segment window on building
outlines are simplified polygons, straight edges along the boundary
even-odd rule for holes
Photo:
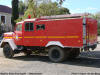
[[[43,24],[39,25],[37,25],[36,28],[36,30],[45,30],[45,25]]]
[[[25,31],[33,31],[33,27],[34,29],[33,23],[25,23]]]
[[[5,24],[5,16],[1,16],[1,22]]]
[[[22,31],[22,24],[19,24],[18,26],[17,24],[16,31]]]

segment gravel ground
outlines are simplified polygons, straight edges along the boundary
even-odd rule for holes
[[[5,74],[7,75],[7,73],[11,74],[12,73],[18,75],[27,75],[25,74],[30,75],[84,75],[82,74],[87,75],[96,75],[96,74],[100,75],[100,44],[98,44],[98,46],[94,51],[88,52],[82,52],[79,56],[78,58],[68,61],[66,61],[62,63],[55,63],[51,62],[47,56],[34,56],[34,55],[27,57],[23,55],[20,56],[20,55],[15,56],[13,59],[7,59],[3,57],[0,57],[0,75],[4,75]],[[100,42],[100,37],[98,38],[99,40]],[[3,50],[1,49],[0,49],[1,52]]]

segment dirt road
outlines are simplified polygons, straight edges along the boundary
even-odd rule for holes
[[[11,73],[18,74],[20,73],[22,75],[28,74],[29,75],[82,75],[82,72],[85,75],[90,75],[90,73],[92,73],[91,75],[99,74],[100,75],[100,43],[97,48],[94,50],[96,51],[86,52],[81,53],[79,57],[75,59],[68,61],[66,61],[62,63],[54,63],[50,61],[48,57],[44,56],[33,56],[33,55],[28,57],[24,56],[25,55],[19,56],[19,55],[15,57],[12,59],[8,59],[1,57],[0,58],[0,75],[8,73],[10,74]],[[100,38],[99,39],[100,41]]]

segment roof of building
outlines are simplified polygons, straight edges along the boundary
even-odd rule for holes
[[[0,12],[7,13],[11,14],[12,12],[12,8],[8,7],[9,6],[0,5]],[[20,12],[19,15],[23,15],[25,14]]]
[[[0,6],[0,12],[8,13],[11,14],[12,10],[13,9],[7,6],[1,5]]]

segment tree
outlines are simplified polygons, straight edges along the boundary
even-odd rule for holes
[[[41,16],[46,16],[57,15],[66,14],[70,14],[70,12],[68,8],[61,7],[57,2],[51,2],[51,0],[46,1],[45,0],[41,0],[43,2],[40,2],[40,0],[32,0],[28,0],[27,4],[28,3],[27,7],[28,6],[27,10],[24,12],[24,16],[19,18],[19,19],[16,20],[16,22],[18,22],[24,19],[28,18],[28,16],[31,16],[31,18],[39,18]],[[37,2],[39,2],[41,3],[37,5]],[[49,3],[47,2],[49,1]]]
[[[98,23],[98,35],[100,35],[100,12],[99,12],[95,14],[95,19],[97,19]]]
[[[24,18],[27,18],[29,14],[30,15],[32,16],[30,17],[35,17],[46,16],[57,15],[66,14],[70,14],[69,9],[62,7],[61,8],[57,2],[56,2],[42,3],[38,6],[37,7],[33,0],[30,0],[29,2],[28,9],[25,11]]]
[[[42,3],[48,3],[52,1],[50,0],[34,0],[34,1],[36,5],[40,5]],[[27,6],[29,2],[28,0],[24,0],[24,2]]]
[[[58,4],[61,4],[66,0],[56,0],[60,3]]]
[[[12,23],[12,25],[13,29],[16,23],[15,20],[17,20],[19,17],[19,13],[18,6],[19,0],[12,0],[12,19],[11,17]]]
[[[29,0],[28,9],[25,11],[24,18],[27,18],[29,14],[30,15],[32,16],[30,17],[37,17],[36,11],[37,13],[37,8],[35,4],[34,0]]]
[[[19,13],[24,13],[27,8],[27,7],[23,1],[19,1]]]
[[[43,4],[40,4],[39,9],[38,7],[39,13],[41,16],[46,16],[57,15],[66,14],[70,14],[70,13],[69,9],[62,7],[60,7],[58,3],[54,2],[55,3],[50,2],[52,3],[45,4],[41,3]]]
[[[54,3],[50,2],[52,3],[44,4],[45,3],[40,4],[39,8],[38,6],[38,11],[40,16],[47,16],[54,15],[58,14],[59,8],[57,7],[59,7],[57,3],[56,2]]]
[[[68,8],[61,7],[60,9],[59,7],[59,15],[64,14],[70,14],[70,12]]]
[[[93,15],[92,14],[92,18],[96,19],[98,22],[98,35],[100,35],[100,12],[97,13]]]
[[[28,5],[28,9],[25,11],[24,18],[27,18],[29,14],[30,15],[32,16],[30,17],[35,17],[33,18],[38,17],[40,16],[39,10],[38,10],[40,5],[43,4],[46,4],[52,1],[50,0],[27,0],[29,1],[25,4]],[[45,6],[46,5],[44,5],[44,6]]]

